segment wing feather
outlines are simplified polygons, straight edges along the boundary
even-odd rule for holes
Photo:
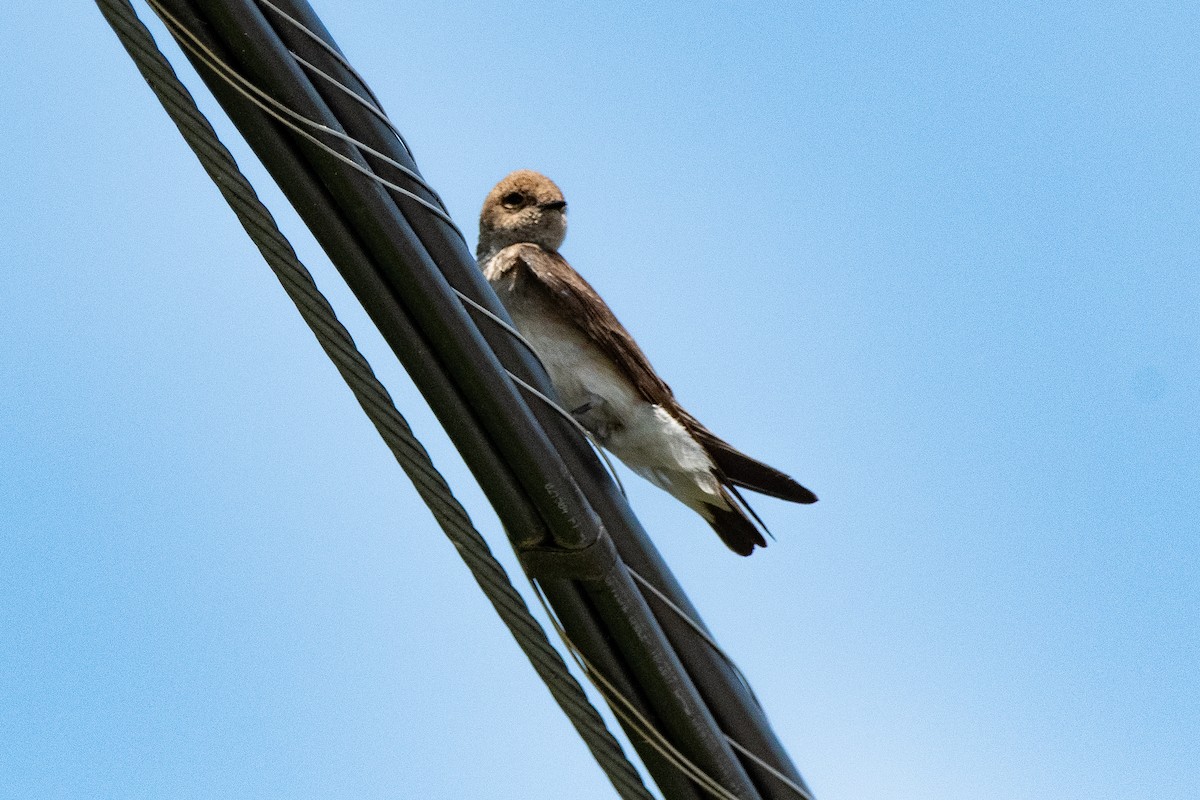
[[[630,380],[640,395],[650,403],[672,408],[676,405],[671,389],[654,371],[643,351],[590,284],[569,265],[559,254],[548,251],[535,244],[524,243],[510,246],[495,257],[507,261],[495,267],[500,274],[510,269],[518,272],[514,279],[531,278],[543,287],[583,332]]]

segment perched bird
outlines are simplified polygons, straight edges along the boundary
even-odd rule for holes
[[[679,405],[668,385],[655,372],[641,349],[590,285],[558,253],[566,232],[566,202],[559,188],[547,177],[529,170],[517,170],[506,177],[489,192],[481,212],[477,258],[482,271],[546,369],[565,408],[606,448],[632,469],[700,514],[736,554],[747,555],[766,542],[736,487],[799,503],[815,503],[817,496],[785,474],[738,451],[712,433]]]

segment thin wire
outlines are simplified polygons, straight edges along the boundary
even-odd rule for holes
[[[534,585],[538,599],[555,629],[580,668],[595,688],[604,696],[613,712],[619,717],[670,763],[708,792],[722,800],[742,800],[680,752],[657,727],[638,710],[636,706],[589,661],[569,637],[535,580]]]
[[[516,384],[539,399],[560,414],[578,429],[597,452],[622,495],[627,497],[624,487],[614,465],[603,448],[583,425],[546,395],[510,371],[506,370],[507,375]]]
[[[562,658],[459,503],[364,358],[265,207],[157,46],[127,0],[96,0],[99,7],[172,120],[208,172],[373,423],[543,681],[579,733],[619,794],[628,800],[654,800],[649,791]]]
[[[331,156],[384,186],[420,204],[449,226],[465,241],[465,237],[446,211],[410,191],[383,178],[301,128],[286,117],[296,120],[312,129],[337,139],[383,161],[417,182],[423,184],[421,177],[404,165],[346,134],[309,119],[277,100],[245,78],[213,52],[156,0],[146,0],[152,9],[162,18],[182,45],[203,62],[236,91],[278,122],[325,151]]]
[[[376,113],[398,139],[410,157],[414,156],[401,132],[395,127],[382,109],[382,105],[365,80],[340,52],[316,33],[268,0],[255,0],[260,4],[269,8],[324,50],[355,78],[368,94],[370,103],[360,97],[360,102]]]
[[[299,63],[311,72],[319,76],[362,106],[388,127],[411,157],[411,152],[395,127],[383,111],[378,106],[359,95],[355,91],[304,58],[294,51],[289,49],[289,54]],[[301,25],[302,30],[323,44],[325,43]],[[421,185],[432,193],[436,195],[432,188],[426,182],[420,181]]]
[[[649,581],[632,568],[626,565],[627,570],[635,581],[661,601],[681,619],[717,653],[733,669],[744,686],[753,693],[747,680],[735,662],[704,628],[666,595]]]
[[[633,579],[645,589],[652,593],[687,624],[733,669],[738,678],[755,702],[761,709],[761,704],[748,680],[737,664],[728,654],[708,633],[703,627],[654,585],[626,564],[627,570]],[[773,775],[807,800],[813,800],[812,796],[802,787],[745,747],[732,737],[725,735],[726,740],[737,750]]]
[[[607,700],[615,712],[641,735],[665,758],[679,769],[700,782],[696,775],[701,775],[721,791],[714,793],[721,797],[732,795],[683,756],[652,723],[641,714],[629,699],[595,668],[568,636],[535,581],[539,600],[555,629],[584,673]],[[729,745],[791,789],[803,800],[815,800],[810,792],[729,735],[722,732],[723,737]],[[741,672],[720,647],[689,617],[655,587],[626,565],[627,570],[635,579],[661,599],[687,622],[719,653],[724,657],[737,672],[740,679],[749,686]],[[612,703],[614,697],[629,711],[628,716]],[[636,717],[637,725],[632,721],[631,716]]]
[[[742,745],[730,736],[725,735],[725,739],[733,748],[769,773],[793,791],[804,800],[815,800],[812,794],[803,787]]]
[[[503,329],[525,347],[540,362],[540,358],[526,338],[514,327],[484,306],[457,289],[453,289],[460,300],[469,305],[487,317],[495,324]]]
[[[614,465],[601,445],[587,429],[573,416],[552,399],[510,371],[506,370],[510,379],[543,402],[578,429],[597,452],[622,495],[627,498],[626,491]],[[453,289],[461,301],[477,310],[505,331],[528,350],[531,355],[541,363],[541,358],[528,340],[514,327],[485,307],[457,289]]]

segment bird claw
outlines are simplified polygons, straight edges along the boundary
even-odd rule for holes
[[[606,441],[611,431],[610,421],[604,411],[604,404],[601,398],[593,396],[570,412],[572,416],[600,443]]]

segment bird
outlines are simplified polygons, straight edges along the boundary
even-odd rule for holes
[[[667,383],[656,372],[639,346],[594,289],[558,252],[567,233],[567,203],[559,187],[545,175],[523,168],[507,175],[488,193],[482,207],[476,256],[479,266],[522,335],[545,368],[565,409],[605,448],[633,470],[701,515],[733,552],[745,556],[766,545],[761,521],[742,499],[739,488],[802,504],[816,503],[816,495],[784,473],[741,452],[711,432],[680,405]]]

